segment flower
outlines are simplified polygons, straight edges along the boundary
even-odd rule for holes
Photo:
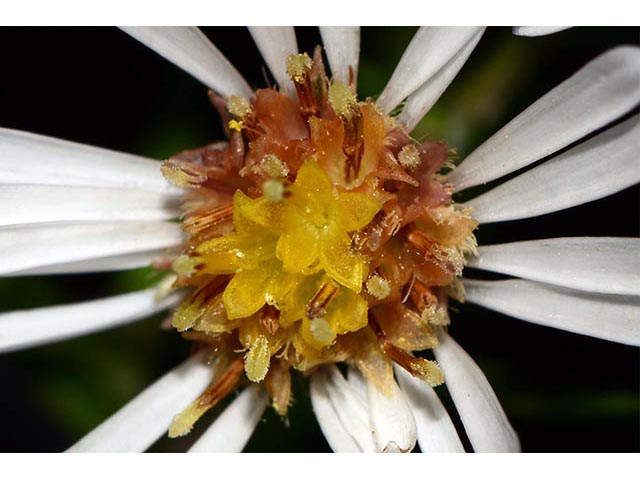
[[[633,243],[620,239],[563,239],[523,244],[483,247],[473,266],[529,279],[492,282],[466,281],[467,300],[532,321],[546,322],[560,317],[562,327],[637,345],[638,327],[629,321],[637,310],[634,286]],[[467,159],[447,179],[459,190],[500,177],[558,150],[619,117],[637,105],[638,51],[629,46],[606,53],[531,107]],[[399,369],[389,397],[352,369],[346,378],[334,367],[325,367],[312,376],[311,388],[314,407],[326,437],[335,450],[410,450],[417,436],[423,450],[460,449],[460,442],[449,420],[436,423],[422,407],[427,403],[438,413],[435,418],[449,419],[431,388]],[[633,117],[468,203],[480,223],[528,217],[592,200],[637,183],[637,171],[629,156],[637,149],[637,117]],[[122,245],[114,245],[109,236],[114,226],[96,224],[11,230],[11,242],[22,246],[22,256],[8,258],[6,271],[50,268],[42,262],[83,261],[99,251],[99,260],[55,268],[101,268],[103,258],[113,254],[118,265],[140,264],[183,239],[169,224],[118,226],[119,238],[127,228],[131,234]],[[376,105],[386,114],[407,97],[399,122],[410,129],[446,87],[480,38],[479,29],[432,29],[420,29]],[[144,448],[167,428],[157,418],[168,418],[185,406],[183,388],[203,389],[210,380],[210,368],[201,368],[196,357],[154,385],[77,445],[77,449]],[[517,449],[517,439],[484,376],[462,349],[442,330],[435,354],[445,373],[449,388],[475,450]],[[166,187],[148,163],[136,161],[127,166],[128,178],[113,168],[104,177],[80,178],[78,188],[64,194],[69,204],[57,204],[37,220],[82,220],[82,215],[116,215],[116,206],[83,212],[72,211],[73,194],[81,198],[102,193],[94,187],[133,185],[141,188],[128,201],[124,192],[119,210],[134,204],[159,219],[172,218],[179,193]],[[195,30],[170,29],[166,38],[158,35],[161,30],[143,29],[131,31],[196,76],[216,75],[213,89],[229,98],[236,94],[252,97],[228,68],[205,71],[205,62],[192,62],[187,55],[177,56],[176,46],[189,44],[189,54],[197,54],[199,49],[212,49]],[[193,448],[216,448],[224,435],[225,448],[241,448],[265,403],[262,392],[251,388],[245,389]],[[152,291],[128,296],[125,301],[101,301],[63,309],[68,319],[71,312],[83,320],[94,311],[103,311],[102,321],[128,321],[137,307],[136,316],[176,301],[176,295],[165,297],[159,306]],[[280,86],[288,83],[279,49],[287,55],[294,50],[289,29],[254,29],[252,33]],[[305,233],[319,240],[310,244],[324,244],[321,235],[304,216],[288,226],[275,221],[245,235],[277,235],[276,245],[291,232],[294,247]],[[336,38],[354,38],[352,30],[322,30],[332,69],[346,81],[348,68],[340,68],[340,58],[350,58],[344,65],[354,66],[351,44],[336,42]],[[35,182],[71,182],[80,174],[76,165],[56,176],[22,163],[8,171],[14,183]],[[16,342],[35,341],[28,320],[37,320],[51,311],[5,314],[17,327]],[[129,415],[140,416],[140,407],[158,423],[138,436],[129,431],[132,424]],[[295,265],[300,260],[295,249],[283,247],[279,261],[288,263],[292,270],[302,270],[312,264]],[[541,197],[526,192],[532,181],[546,185],[558,195]],[[79,247],[57,232],[80,238],[102,237],[103,243]],[[358,286],[329,271],[335,262],[322,264],[331,279],[355,292]],[[328,206],[327,219],[339,217],[340,210],[332,205],[340,199],[318,194]],[[61,248],[37,259],[38,249],[43,242],[60,242]],[[261,359],[264,341],[252,340],[247,357]],[[581,259],[604,247],[610,254],[592,259],[587,275]],[[9,148],[20,148],[24,135],[7,133]],[[602,333],[602,317],[620,320],[620,324]],[[173,267],[179,272],[190,272],[189,256]],[[52,155],[61,145],[51,141],[45,155]],[[238,203],[245,201],[250,214],[253,201],[238,194]],[[176,169],[193,181],[198,172]],[[582,117],[585,121],[567,125],[566,118]],[[33,194],[53,195],[55,188],[50,188]],[[586,177],[594,189],[580,189]],[[258,273],[261,263],[242,271]],[[72,163],[74,153],[65,148],[64,155]],[[258,297],[277,296],[264,289]],[[545,305],[530,301],[544,295]],[[593,159],[608,158],[606,167]],[[226,65],[214,49],[211,56]],[[145,241],[146,250],[139,254],[140,243]],[[531,138],[546,140],[532,145]],[[238,373],[237,363],[229,372]],[[212,250],[223,255],[227,249]],[[410,167],[410,153],[404,163]],[[234,222],[239,237],[243,233]],[[476,402],[464,401],[472,395]]]

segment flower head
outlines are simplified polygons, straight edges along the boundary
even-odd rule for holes
[[[236,389],[240,392],[191,450],[241,450],[269,402],[283,416],[292,402],[292,376],[307,377],[315,414],[331,447],[337,451],[410,451],[418,441],[425,451],[462,451],[462,443],[434,387],[445,382],[475,451],[518,451],[519,440],[482,371],[447,332],[449,299],[472,302],[533,322],[633,345],[640,345],[637,239],[614,238],[561,238],[477,247],[473,231],[481,224],[527,218],[593,201],[637,183],[638,115],[640,64],[638,47],[619,47],[603,54],[528,108],[456,167],[452,148],[443,141],[417,142],[409,133],[444,91],[479,41],[484,28],[420,28],[378,100],[357,98],[358,28],[325,27],[321,30],[333,77],[327,78],[319,49],[312,57],[298,53],[293,28],[278,27],[249,29],[279,87],[253,91],[217,49],[195,28],[141,28],[125,30],[208,85],[212,102],[222,117],[228,140],[174,155],[159,167],[156,162],[8,130],[0,131],[3,188],[29,200],[5,208],[0,239],[3,275],[125,269],[150,263],[170,273],[156,288],[91,302],[2,314],[1,348],[8,350],[121,324],[170,307],[174,327],[199,350],[75,445],[72,450],[143,450],[168,429],[170,436],[185,435],[205,412]],[[514,173],[548,156],[553,158],[460,205],[452,194]],[[498,281],[461,279],[465,265],[517,277]],[[59,320],[60,326],[42,327],[50,317]],[[97,167],[87,172],[87,158]]]

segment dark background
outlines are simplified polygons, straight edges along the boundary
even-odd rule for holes
[[[218,119],[207,100],[205,87],[116,28],[1,28],[0,35],[3,57],[0,79],[0,125],[162,159],[178,151],[208,143],[223,136]],[[485,371],[520,437],[525,451],[639,451],[640,361],[638,349],[521,322],[471,305],[461,305],[453,312],[452,333]],[[160,315],[129,326],[26,351],[0,355],[0,425],[0,451],[62,451],[187,355],[188,345],[177,334],[159,330]],[[601,52],[623,43],[639,43],[638,28],[576,28],[546,37],[524,38],[512,36],[508,28],[489,29],[456,80],[416,131],[420,138],[450,141],[462,158],[529,104]],[[535,219],[480,227],[479,243],[574,235],[638,236],[640,214],[638,188],[632,188],[603,200]],[[124,273],[0,279],[0,311],[65,303],[121,293],[149,285],[158,277],[150,268]],[[247,448],[251,451],[328,451],[328,447],[312,414],[305,383],[302,379],[295,384],[295,403],[286,420],[269,411]],[[364,28],[363,32],[359,88],[361,97],[374,96],[382,90],[415,28]],[[266,85],[261,59],[247,31],[239,28],[204,28],[205,32],[255,88]],[[182,451],[217,413],[217,409],[206,416],[189,438],[178,440],[161,439],[152,449],[156,451]],[[297,29],[300,48],[309,52],[321,40],[316,28]]]

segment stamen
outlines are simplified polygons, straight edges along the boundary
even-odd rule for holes
[[[243,97],[232,95],[229,100],[228,105],[228,111],[234,116],[240,119],[242,119],[246,116],[251,112],[251,106],[249,102]]]
[[[391,289],[390,282],[378,274],[374,274],[369,277],[366,283],[366,287],[369,294],[379,300],[386,298],[390,295]]]
[[[287,177],[289,173],[289,169],[287,165],[274,154],[267,154],[261,159],[260,163],[260,167],[265,174],[270,177],[277,178],[282,178]]]
[[[179,275],[189,277],[196,271],[196,267],[202,263],[202,259],[186,255],[180,255],[173,261],[172,265],[172,269]]]
[[[444,382],[444,376],[437,363],[433,361],[414,356],[408,352],[401,349],[392,344],[386,337],[385,333],[375,321],[370,321],[369,325],[371,326],[377,335],[381,347],[385,354],[394,362],[406,370],[412,375],[426,382],[433,387],[440,385]]]
[[[415,171],[420,164],[420,156],[418,150],[415,145],[410,144],[403,147],[399,153],[397,158],[402,167],[409,171]]]
[[[190,432],[195,422],[207,411],[214,406],[232,390],[243,372],[242,359],[239,358],[232,362],[222,375],[213,383],[186,409],[175,417],[169,429],[169,437],[174,438],[185,435]]]
[[[310,327],[311,333],[315,339],[317,341],[321,344],[327,344],[332,341],[336,334],[331,328],[330,324],[323,318],[316,318],[311,320]]]
[[[342,149],[347,158],[345,165],[345,182],[349,185],[358,175],[360,170],[362,157],[364,153],[363,118],[359,108],[352,109],[352,114],[348,117],[343,117],[344,127],[344,139]]]
[[[323,282],[315,294],[306,306],[306,316],[310,319],[316,319],[325,316],[328,306],[338,293],[339,289],[335,284],[327,282]]]
[[[251,381],[257,383],[262,381],[268,372],[270,359],[270,347],[267,337],[263,335],[259,335],[251,346],[245,357],[244,366],[247,378]]]
[[[305,119],[318,114],[319,107],[313,93],[313,87],[311,83],[310,71],[313,64],[311,59],[306,53],[290,55],[287,60],[287,73],[293,81],[300,104],[300,111]]]
[[[308,73],[312,66],[312,61],[308,54],[303,53],[301,54],[291,54],[287,59],[287,64],[286,66],[287,74],[294,82],[299,84],[304,82]]]
[[[262,186],[263,196],[272,201],[277,202],[281,201],[284,197],[284,186],[282,182],[276,179],[269,179],[264,182]]]
[[[163,162],[160,168],[162,175],[171,183],[179,187],[184,188],[193,187],[204,183],[208,178],[206,173],[200,165],[173,160],[168,160]]]
[[[346,118],[350,118],[354,111],[358,108],[356,95],[349,86],[336,80],[329,88],[329,100],[336,114],[341,117]]]

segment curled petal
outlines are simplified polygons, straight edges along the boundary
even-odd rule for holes
[[[520,451],[520,442],[486,377],[472,359],[444,330],[440,335],[441,345],[433,351],[445,374],[447,387],[459,413],[470,441],[476,452],[515,452]]]

